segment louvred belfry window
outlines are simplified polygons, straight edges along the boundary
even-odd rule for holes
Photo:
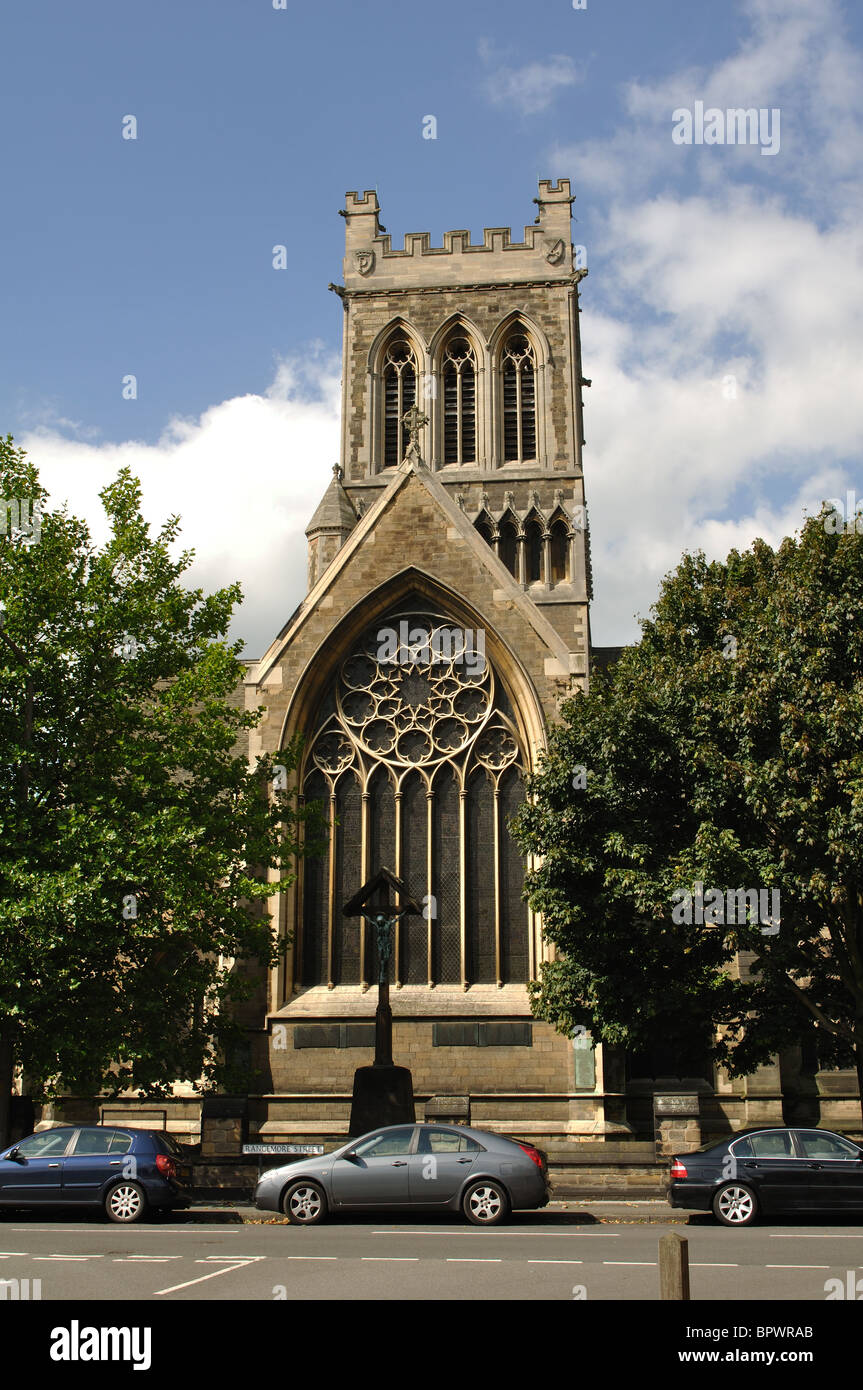
[[[444,356],[443,374],[444,464],[474,462],[476,451],[476,370],[474,354],[470,342],[460,335],[449,340]]]
[[[504,346],[502,361],[503,427],[504,461],[509,462],[520,462],[536,458],[535,356],[529,340],[522,332],[510,334]]]
[[[507,825],[522,799],[525,758],[509,697],[475,637],[453,623],[439,613],[404,607],[376,623],[341,664],[307,737],[303,779],[304,799],[322,800],[328,810],[330,841],[325,858],[302,862],[298,975],[304,985],[357,985],[375,979],[374,947],[354,918],[346,919],[340,909],[364,880],[384,864],[405,881],[413,898],[424,903],[427,915],[405,919],[396,930],[393,978],[398,985],[523,983],[528,979],[529,915],[521,894],[525,866]],[[397,649],[380,636],[383,631],[399,634]]]
[[[403,422],[403,416],[416,401],[416,362],[410,345],[404,338],[398,338],[391,343],[386,353],[383,375],[384,383],[384,467],[397,466],[401,464],[409,443],[409,433]]]

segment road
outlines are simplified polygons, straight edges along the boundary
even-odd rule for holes
[[[863,1222],[838,1219],[812,1224],[793,1218],[738,1231],[717,1226],[710,1217],[673,1215],[658,1205],[646,1221],[624,1203],[610,1220],[586,1209],[554,1205],[540,1212],[516,1214],[507,1226],[487,1231],[436,1216],[393,1221],[390,1215],[341,1218],[311,1229],[293,1227],[247,1208],[198,1209],[126,1228],[74,1213],[44,1219],[35,1214],[9,1213],[0,1220],[0,1280],[40,1280],[42,1300],[183,1301],[336,1300],[641,1300],[658,1298],[658,1240],[672,1228],[688,1238],[692,1301],[781,1299],[825,1302],[827,1279],[860,1279],[863,1296]]]

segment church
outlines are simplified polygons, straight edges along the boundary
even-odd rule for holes
[[[553,1145],[654,1137],[654,1092],[695,1093],[707,1133],[758,1124],[846,1122],[858,1103],[850,1073],[825,1073],[799,1049],[734,1082],[704,1062],[664,1054],[631,1057],[582,1037],[568,1039],[531,1016],[527,986],[551,951],[522,893],[526,865],[507,829],[563,700],[588,684],[593,666],[613,661],[616,649],[592,647],[590,534],[585,499],[580,286],[587,272],[571,245],[571,183],[540,180],[534,220],[517,241],[506,227],[486,228],[479,243],[465,230],[448,231],[437,248],[426,233],[407,234],[400,250],[384,230],[375,191],[346,193],[343,283],[330,285],[343,310],[341,457],[308,527],[308,593],[260,660],[249,661],[241,702],[266,712],[249,739],[249,760],[303,738],[297,794],[324,807],[329,836],[325,855],[300,859],[296,881],[268,900],[272,919],[289,944],[279,968],[262,980],[240,1014],[248,1035],[245,1096],[203,1104],[215,1127],[205,1146],[213,1153],[247,1140],[260,1143],[342,1143],[348,1132],[354,1071],[372,1061],[378,963],[370,926],[341,909],[382,865],[397,874],[422,910],[396,926],[390,968],[394,1063],[411,1069],[418,1118],[451,1119]],[[162,1123],[192,1141],[201,1135],[202,1100],[184,1086],[158,1111],[130,1099],[99,1106],[99,1119]]]
[[[341,459],[308,527],[308,595],[263,657],[248,670],[247,704],[267,709],[248,751],[252,757],[303,735],[300,794],[324,802],[330,827],[327,856],[303,859],[297,884],[273,902],[274,916],[293,943],[268,987],[266,1044],[271,1091],[262,1130],[277,1134],[346,1133],[354,1069],[371,1059],[377,966],[371,933],[361,919],[343,917],[342,906],[382,864],[393,870],[424,910],[397,926],[391,965],[394,1061],[411,1068],[418,1110],[469,1118],[476,1125],[564,1136],[604,1128],[602,1102],[595,1099],[593,1055],[531,1018],[526,986],[544,956],[541,926],[522,899],[524,863],[507,829],[561,700],[588,679],[590,567],[582,466],[582,376],[577,288],[586,271],[573,266],[570,184],[540,181],[535,222],[515,241],[508,228],[488,228],[477,245],[466,231],[447,232],[437,248],[426,234],[408,234],[399,250],[383,230],[376,192],[346,194],[343,284],[333,286],[344,313]]]

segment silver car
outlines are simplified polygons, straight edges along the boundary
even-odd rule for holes
[[[461,1211],[470,1223],[488,1227],[505,1221],[512,1210],[544,1207],[549,1199],[546,1155],[530,1144],[468,1127],[421,1123],[386,1127],[354,1139],[324,1156],[299,1160],[267,1171],[256,1185],[255,1204],[261,1210],[283,1212],[292,1224],[309,1225],[322,1221],[328,1213],[386,1209]]]

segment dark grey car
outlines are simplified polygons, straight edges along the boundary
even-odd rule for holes
[[[268,1170],[257,1183],[255,1205],[262,1210],[282,1211],[293,1224],[309,1225],[323,1220],[328,1213],[383,1209],[461,1211],[471,1223],[486,1226],[502,1223],[514,1208],[533,1209],[545,1206],[550,1198],[545,1155],[529,1143],[462,1126],[413,1124],[383,1128],[352,1140],[329,1154]]]

